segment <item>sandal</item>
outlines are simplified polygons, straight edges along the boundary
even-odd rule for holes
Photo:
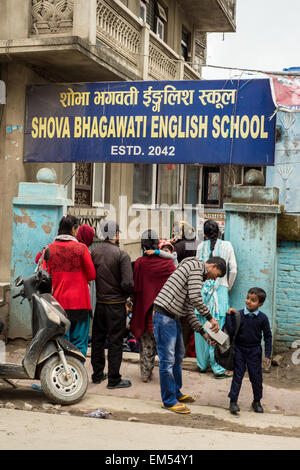
[[[195,398],[189,395],[183,395],[177,400],[180,402],[187,403],[191,403],[195,402]]]
[[[214,375],[215,378],[217,379],[228,378],[232,378],[233,374],[233,371],[226,371],[222,374],[218,375]]]
[[[191,412],[191,410],[184,405],[185,404],[179,405],[174,405],[171,407],[167,407],[162,404],[161,407],[167,410],[172,411],[179,414],[190,414]]]
[[[234,373],[234,371],[232,371],[226,370],[224,374],[227,376],[225,377],[233,377]]]

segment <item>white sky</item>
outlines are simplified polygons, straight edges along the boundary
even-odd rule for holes
[[[268,71],[281,71],[285,68],[300,66],[300,29],[299,25],[300,13],[300,0],[237,0],[236,19],[236,33],[224,33],[224,41],[222,33],[208,33],[207,64],[243,68],[247,68]],[[215,69],[204,66],[203,71],[203,79],[215,79],[241,76],[241,72]],[[243,74],[242,79],[248,76]]]

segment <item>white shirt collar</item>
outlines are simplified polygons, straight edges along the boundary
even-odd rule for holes
[[[259,314],[259,310],[258,309],[252,312],[250,312],[245,306],[244,310],[244,314],[246,315],[251,314],[253,314],[257,316]]]

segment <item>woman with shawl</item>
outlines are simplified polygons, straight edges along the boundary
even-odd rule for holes
[[[153,332],[152,317],[153,304],[156,297],[166,281],[176,268],[172,259],[165,259],[155,255],[148,256],[142,256],[136,260],[134,270],[133,316],[131,323],[131,329],[133,334],[140,343],[140,368],[142,381],[146,383],[150,382],[154,365],[156,350],[156,344]],[[142,235],[141,245],[143,252],[157,249],[159,241],[157,233],[152,230],[146,230]]]
[[[197,256],[201,258],[204,263],[212,256],[219,256],[226,260],[227,272],[223,277],[212,282],[206,281],[203,286],[202,295],[212,314],[218,321],[221,329],[224,325],[227,311],[229,307],[229,293],[234,283],[237,273],[237,264],[232,244],[228,241],[224,241],[219,238],[220,233],[218,224],[212,220],[207,220],[204,225],[204,233],[206,240],[199,245],[197,251]],[[226,370],[216,363],[214,356],[214,348],[208,345],[199,334],[195,333],[195,347],[198,367],[200,368],[200,372],[205,372],[208,366],[212,368],[215,378],[226,378],[232,376],[232,372]]]

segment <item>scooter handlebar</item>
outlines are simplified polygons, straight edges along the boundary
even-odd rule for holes
[[[16,294],[13,296],[11,297],[14,299],[18,297],[24,297],[24,290],[22,290],[17,294]]]
[[[22,295],[19,293],[11,297],[14,299]]]

